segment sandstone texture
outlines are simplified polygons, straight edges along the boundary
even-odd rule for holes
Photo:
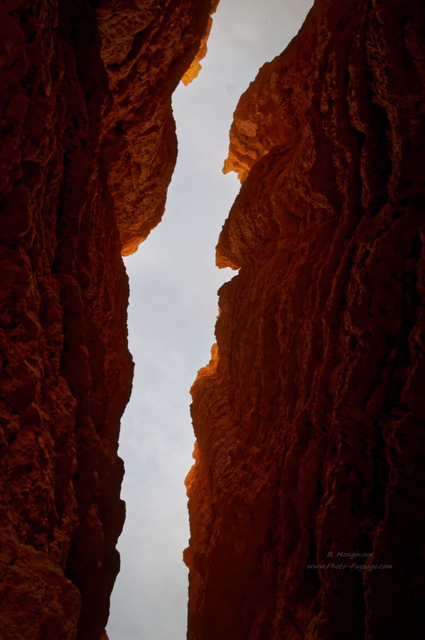
[[[109,613],[109,596],[120,564],[115,545],[123,524],[125,508],[119,496],[123,465],[117,454],[120,418],[131,390],[132,362],[127,349],[126,315],[128,284],[120,252],[132,251],[162,216],[166,189],[176,158],[176,143],[170,103],[171,93],[197,53],[209,20],[210,0],[167,1],[109,0],[92,2],[56,0],[5,0],[0,7],[0,269],[0,639],[7,640],[100,640]]]
[[[192,537],[184,558],[190,569],[188,640],[422,640],[425,636],[425,473],[424,214],[425,8],[422,1],[378,0],[317,0],[301,31],[282,55],[263,67],[237,106],[225,170],[236,170],[244,183],[222,231],[217,249],[217,264],[240,270],[220,291],[220,310],[211,362],[200,371],[192,389],[192,414],[196,438],[195,463],[187,478]]]
[[[132,254],[161,219],[165,204],[167,188],[174,168],[177,152],[177,143],[171,105],[171,95],[180,80],[206,54],[206,41],[213,22],[209,16],[216,8],[219,0],[102,0],[96,7],[101,44],[101,55],[106,67],[110,90],[109,102],[104,105],[102,115],[102,162],[107,174],[108,189],[113,201],[124,255]],[[197,74],[192,72],[191,79]]]

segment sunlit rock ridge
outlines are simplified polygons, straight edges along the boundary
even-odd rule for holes
[[[190,569],[188,640],[421,640],[425,637],[424,416],[425,403],[424,318],[424,147],[425,9],[422,0],[317,0],[300,32],[283,53],[262,68],[236,108],[225,171],[237,171],[243,184],[218,241],[217,264],[240,270],[220,291],[220,310],[211,362],[200,371],[192,390],[192,414],[196,438],[195,463],[187,478],[192,539],[184,557]]]
[[[120,418],[131,391],[132,361],[127,349],[126,313],[129,286],[120,253],[132,253],[162,216],[167,188],[176,159],[176,142],[170,95],[195,58],[196,69],[205,47],[204,36],[209,28],[210,0],[96,0],[92,2],[77,0],[5,0],[0,6],[0,77],[1,81],[0,178],[1,351],[0,408],[0,636],[1,640],[100,640],[107,621],[110,593],[120,564],[115,545],[124,520],[124,504],[119,498],[123,467],[117,453]]]

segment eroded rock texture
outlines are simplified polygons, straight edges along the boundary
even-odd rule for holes
[[[170,94],[195,57],[207,25],[211,2],[195,0],[155,2],[120,0],[101,0],[97,2],[40,0],[36,1],[6,0],[0,7],[1,138],[0,155],[1,374],[0,389],[0,638],[6,640],[95,640],[101,638],[109,611],[109,597],[120,562],[115,546],[124,518],[124,505],[119,496],[123,467],[116,453],[120,418],[131,391],[132,362],[127,350],[126,312],[128,285],[120,253],[132,250],[160,219],[177,149],[170,104]]]
[[[238,105],[231,133],[230,153],[224,169],[237,171],[244,182],[221,235],[217,251],[218,265],[240,268],[239,274],[221,288],[215,346],[210,364],[201,370],[192,390],[196,462],[187,479],[192,538],[184,556],[190,568],[189,640],[225,640],[377,640],[424,639],[425,569],[424,306],[424,145],[425,13],[422,1],[376,0],[318,0],[299,34],[283,54],[264,66]]]

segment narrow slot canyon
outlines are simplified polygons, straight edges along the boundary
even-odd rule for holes
[[[1,123],[0,128],[0,315],[0,640],[180,640],[422,640],[425,636],[424,319],[425,9],[421,0],[364,0],[299,2],[216,0],[5,0],[0,8]]]
[[[309,2],[292,9],[274,1],[245,3],[242,16],[239,0],[228,0],[218,5],[208,43],[208,51],[199,74],[188,86],[180,83],[173,95],[173,116],[176,122],[178,149],[177,161],[169,189],[163,219],[135,254],[124,259],[130,282],[129,329],[129,347],[136,364],[132,396],[122,420],[119,453],[125,463],[122,496],[127,505],[126,522],[117,547],[121,555],[121,569],[112,595],[109,637],[130,640],[140,638],[185,638],[187,619],[187,569],[181,559],[189,538],[186,494],[183,480],[191,467],[194,437],[189,410],[190,398],[189,391],[198,371],[209,360],[217,308],[217,289],[236,273],[229,269],[218,270],[215,265],[215,248],[221,228],[240,187],[235,173],[223,174],[222,169],[228,150],[230,125],[238,99],[265,61],[273,59],[298,31],[310,6]]]

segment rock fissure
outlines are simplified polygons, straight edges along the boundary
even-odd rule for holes
[[[220,310],[211,360],[193,384],[194,464],[187,478],[192,539],[184,557],[190,569],[188,639],[384,640],[423,640],[424,566],[424,290],[424,10],[420,0],[402,4],[397,0],[317,0],[299,34],[279,57],[263,66],[236,109],[224,171],[236,171],[243,184],[222,231],[217,248],[217,265],[239,270],[220,290]],[[0,292],[0,634],[3,640],[105,640],[110,593],[120,564],[116,546],[126,511],[119,495],[124,466],[117,455],[120,417],[130,395],[133,363],[127,349],[126,310],[129,286],[120,255],[132,253],[160,220],[176,156],[176,139],[170,96],[181,77],[186,84],[198,74],[217,1],[98,0],[87,2],[5,0],[1,7],[0,250],[2,281]]]

